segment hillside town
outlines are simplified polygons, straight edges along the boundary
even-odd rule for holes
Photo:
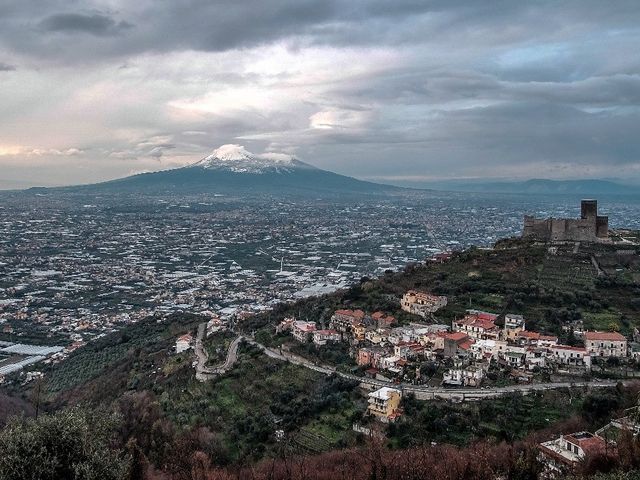
[[[276,326],[275,333],[289,335],[298,343],[311,344],[319,350],[332,343],[348,345],[350,356],[364,375],[379,380],[398,383],[398,387],[388,386],[372,389],[367,395],[366,416],[384,424],[397,422],[403,415],[403,384],[433,385],[434,376],[428,377],[421,372],[422,366],[431,362],[441,366],[441,377],[435,382],[450,388],[482,388],[491,369],[504,368],[513,382],[536,382],[545,374],[561,375],[566,378],[582,378],[590,376],[594,362],[610,362],[637,356],[636,350],[625,336],[615,331],[575,331],[576,345],[561,344],[558,337],[526,329],[526,320],[522,315],[509,313],[503,315],[471,309],[448,325],[437,323],[437,311],[447,304],[447,298],[422,291],[410,290],[400,300],[401,309],[418,317],[428,318],[432,323],[410,322],[401,326],[394,317],[378,311],[369,314],[362,310],[339,309],[334,312],[327,328],[322,328],[315,322],[286,318]],[[538,445],[538,460],[543,468],[539,478],[552,479],[563,478],[584,463],[585,458],[597,455],[617,455],[618,441],[626,435],[637,436],[640,432],[640,406],[626,410],[624,417],[615,418],[595,432],[583,431],[562,434]]]
[[[318,350],[333,342],[348,345],[350,357],[366,376],[381,380],[420,384],[481,388],[485,384],[489,370],[496,369],[508,372],[508,381],[530,383],[545,374],[556,374],[578,378],[590,376],[594,359],[624,358],[638,353],[630,351],[628,338],[617,332],[588,331],[576,332],[576,345],[561,344],[558,337],[526,329],[526,318],[520,315],[508,313],[504,315],[469,309],[463,317],[453,321],[451,325],[437,323],[437,317],[432,316],[433,323],[409,322],[400,326],[395,317],[379,311],[368,313],[361,310],[338,309],[334,312],[326,329],[314,322],[286,318],[275,327],[275,334],[290,334],[297,343],[312,343]],[[421,317],[425,312],[434,314],[447,303],[447,298],[413,290],[407,292],[400,301],[401,309]],[[433,366],[441,373],[441,377],[428,376],[421,370],[425,364]],[[396,408],[388,409],[387,421],[397,416]],[[384,397],[389,396],[389,392],[385,390]],[[374,409],[378,417],[380,409]]]

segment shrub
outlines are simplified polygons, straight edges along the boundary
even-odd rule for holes
[[[116,424],[114,416],[73,408],[55,414],[42,416],[37,419],[14,418],[0,434],[0,477],[4,480],[119,480],[125,478],[128,468],[128,458],[122,451],[112,448],[110,444]]]

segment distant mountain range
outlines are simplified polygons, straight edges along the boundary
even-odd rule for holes
[[[57,190],[84,193],[197,194],[247,195],[256,194],[340,195],[349,194],[380,194],[406,192],[410,189],[488,193],[500,193],[546,195],[562,194],[583,196],[614,195],[640,195],[640,187],[609,180],[560,180],[534,179],[526,181],[447,180],[425,182],[408,182],[401,186],[395,186],[365,181],[317,168],[288,154],[276,153],[253,154],[240,145],[223,145],[201,160],[191,165],[175,169],[139,174],[119,179],[95,184],[53,188]]]
[[[419,185],[428,188],[438,190],[496,193],[514,193],[518,194],[557,195],[562,194],[588,196],[595,196],[604,194],[621,195],[640,195],[640,186],[627,185],[609,180],[561,180],[533,179],[526,181],[485,181],[481,180],[471,181],[448,180],[428,183]]]
[[[62,188],[67,191],[106,193],[128,193],[227,194],[324,194],[379,193],[404,190],[402,188],[363,181],[317,168],[301,161],[291,155],[274,153],[254,154],[237,145],[224,145],[197,163],[185,167],[156,172],[139,174],[116,180],[95,184]]]

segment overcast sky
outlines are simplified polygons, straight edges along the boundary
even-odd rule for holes
[[[84,183],[124,176],[135,172],[172,168],[199,160],[221,144],[238,143],[255,152],[287,152],[319,167],[362,178],[391,181],[470,177],[521,178],[640,177],[640,1],[623,1],[406,0],[217,0],[12,0],[0,2],[0,187]]]

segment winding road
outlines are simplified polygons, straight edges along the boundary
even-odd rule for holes
[[[392,382],[362,377],[339,371],[334,367],[313,362],[303,357],[284,351],[267,347],[257,342],[252,338],[240,335],[230,344],[225,361],[221,365],[214,367],[207,367],[208,356],[202,344],[202,340],[206,329],[206,322],[199,325],[195,348],[197,358],[196,377],[199,381],[206,381],[225,373],[232,368],[237,359],[238,347],[243,340],[261,350],[266,355],[274,359],[287,362],[313,370],[326,375],[335,374],[343,378],[358,382],[365,389],[377,389],[383,387],[390,387],[398,389],[405,393],[413,393],[418,400],[435,400],[474,401],[489,398],[494,398],[515,393],[526,395],[531,393],[557,389],[572,388],[610,388],[615,386],[619,381],[607,380],[599,380],[568,382],[556,382],[532,384],[514,385],[503,387],[479,388],[448,388]]]
[[[250,339],[245,337],[247,342],[260,348],[268,357],[302,366],[327,375],[336,374],[343,378],[359,382],[361,387],[368,389],[375,389],[383,387],[390,387],[398,389],[405,393],[413,393],[420,400],[435,400],[472,401],[503,396],[515,393],[526,395],[535,392],[567,388],[607,388],[614,387],[619,381],[601,380],[566,382],[556,382],[532,384],[515,385],[503,387],[481,388],[454,388],[432,387],[421,385],[415,385],[403,383],[398,384],[391,382],[362,377],[339,371],[330,366],[317,364],[309,360],[291,353],[269,348]]]
[[[200,323],[198,329],[195,346],[195,353],[197,358],[196,369],[196,379],[202,382],[209,380],[217,376],[225,373],[230,369],[237,360],[237,351],[243,337],[239,336],[230,343],[225,360],[221,365],[214,367],[207,366],[208,359],[208,355],[203,346],[203,340],[206,329],[206,323]]]

